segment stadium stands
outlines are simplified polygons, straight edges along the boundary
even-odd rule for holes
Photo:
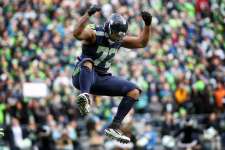
[[[225,106],[225,22],[224,1],[218,0],[106,0],[1,0],[0,5],[0,126],[5,129],[5,135],[0,140],[0,147],[13,150],[22,149],[46,150],[63,149],[82,149],[86,150],[97,149],[137,149],[141,147],[160,150],[166,147],[171,148],[167,141],[162,142],[163,136],[173,136],[177,130],[186,125],[188,118],[193,120],[193,126],[206,131],[198,137],[203,149],[220,150],[225,147],[225,116],[224,112]],[[111,120],[120,99],[116,97],[112,98],[106,97],[93,96],[94,101],[92,113],[86,118],[82,118],[79,113],[75,102],[78,91],[72,87],[71,78],[74,62],[81,51],[81,43],[75,40],[72,34],[74,26],[79,18],[87,8],[88,4],[98,4],[102,6],[102,14],[97,14],[91,18],[91,23],[101,24],[113,12],[118,12],[124,15],[129,21],[129,34],[134,35],[139,31],[143,24],[139,15],[140,10],[149,10],[153,16],[153,21],[151,38],[147,47],[132,51],[128,49],[121,48],[114,61],[111,72],[138,84],[143,90],[141,97],[134,109],[125,120],[123,129],[126,134],[131,136],[133,142],[127,145],[121,144],[106,138],[103,134],[104,129]],[[179,137],[173,137],[179,141]]]

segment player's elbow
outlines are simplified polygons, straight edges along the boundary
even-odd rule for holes
[[[73,35],[76,39],[80,40],[80,37],[81,33],[76,31],[74,31]]]
[[[82,28],[75,28],[74,33],[73,31],[73,35],[76,39],[81,40],[82,40],[82,36],[84,31],[83,30]]]
[[[148,45],[148,41],[142,41],[140,44],[140,48],[143,48],[147,46]]]

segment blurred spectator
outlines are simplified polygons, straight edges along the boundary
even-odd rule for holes
[[[20,124],[19,120],[16,118],[12,118],[12,126],[10,126],[6,132],[7,134],[7,141],[9,142],[10,148],[10,149],[14,150],[18,150],[23,149],[27,150],[31,148],[31,141],[28,137],[28,132],[26,128],[27,127],[22,127]]]
[[[85,149],[87,145],[97,146],[114,145],[121,149],[125,145],[118,145],[107,139],[102,135],[102,130],[113,116],[114,106],[118,104],[117,98],[95,97],[93,112],[94,118],[98,118],[94,124],[88,122],[86,118],[82,118],[77,110],[76,99],[77,91],[71,85],[71,75],[73,71],[73,64],[76,58],[81,52],[81,43],[73,38],[72,31],[80,17],[91,4],[100,4],[103,12],[94,16],[90,19],[90,23],[102,24],[111,13],[118,12],[129,20],[129,35],[139,32],[143,25],[139,14],[141,10],[149,10],[153,16],[151,38],[148,45],[144,48],[133,51],[121,48],[112,64],[111,73],[129,79],[141,87],[142,93],[138,102],[126,121],[125,125],[129,126],[129,119],[133,122],[132,132],[127,134],[133,137],[133,142],[128,148],[137,147],[137,143],[140,139],[149,142],[148,137],[155,137],[150,141],[149,148],[155,148],[160,141],[156,140],[159,135],[167,135],[173,131],[175,126],[182,126],[186,118],[197,118],[198,126],[205,130],[212,131],[210,127],[214,127],[224,144],[224,110],[225,52],[225,20],[224,1],[220,0],[144,0],[140,1],[134,0],[75,0],[2,0],[0,4],[0,121],[1,127],[9,127],[9,132],[5,136],[3,145],[15,149],[24,146],[41,149],[55,149],[56,143],[61,146],[77,149]],[[25,82],[32,83],[44,83],[49,90],[46,97],[25,97],[23,91],[23,86]],[[151,124],[151,130],[147,124],[140,125],[143,120]],[[15,135],[23,142],[15,142]],[[36,89],[31,89],[32,92],[38,93]],[[204,122],[201,118],[209,118]],[[213,112],[219,112],[215,116]],[[82,141],[85,139],[86,144]]]
[[[178,144],[179,149],[180,148],[191,149],[193,148],[196,149],[201,149],[200,145],[199,144],[199,134],[203,133],[203,131],[202,130],[195,127],[194,128],[194,124],[193,120],[189,119],[191,120],[189,120],[185,123],[184,127],[183,127],[177,131],[174,135],[176,137],[180,135],[181,133],[185,134],[183,136],[180,140]]]
[[[213,112],[214,113],[211,113],[207,119],[205,125],[206,123],[206,129],[208,130],[205,130],[204,134],[205,142],[204,140],[205,144],[205,149],[221,149],[221,145],[220,141],[221,141],[220,133],[222,133],[222,131],[219,121],[220,123],[220,118],[219,118],[217,113]]]
[[[192,93],[191,98],[193,101],[193,105],[195,109],[195,111],[193,111],[197,114],[209,113],[213,111],[211,107],[209,98],[210,90],[209,92],[205,84],[200,80],[201,81],[197,81],[193,86],[192,89]]]
[[[64,130],[61,136],[56,142],[56,149],[59,150],[73,150],[74,148],[73,147],[73,143],[69,136],[68,137],[68,133],[65,131]]]
[[[179,104],[177,105],[181,105],[181,106],[185,104],[183,103],[186,103],[189,98],[188,96],[188,92],[184,85],[181,83],[179,83],[175,92],[175,96],[176,102]]]
[[[172,134],[175,130],[176,132],[177,124],[176,126],[175,121],[171,113],[165,113],[164,117],[165,117],[164,121],[165,120],[162,125],[161,135],[163,136],[167,135],[171,135],[171,132]]]
[[[153,129],[152,128],[150,125],[146,125],[145,128],[144,134],[142,135],[140,136],[142,136],[137,142],[137,146],[144,149],[150,150],[154,149],[155,146],[157,142],[157,132]]]
[[[20,123],[23,125],[28,124],[29,120],[27,119],[29,119],[28,116],[29,118],[28,114],[28,110],[24,108],[27,106],[25,106],[26,104],[20,101],[17,101],[15,105],[16,106],[11,107],[8,111],[10,112],[11,116],[16,118],[19,119]]]
[[[215,100],[217,108],[222,111],[223,109],[224,111],[225,105],[225,88],[223,82],[218,82],[217,86],[214,92]]]

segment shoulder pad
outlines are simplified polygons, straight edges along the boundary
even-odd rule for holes
[[[94,24],[88,24],[88,26],[87,24],[85,28],[88,29],[96,30],[96,25]]]

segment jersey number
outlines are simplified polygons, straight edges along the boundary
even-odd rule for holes
[[[105,66],[103,67],[108,68],[109,68],[111,64],[112,59],[116,52],[116,49],[115,48],[111,48],[111,49],[107,47],[101,46],[99,46],[96,53],[98,54],[102,53],[101,56],[94,61],[95,65],[98,66],[101,62],[105,62]]]

